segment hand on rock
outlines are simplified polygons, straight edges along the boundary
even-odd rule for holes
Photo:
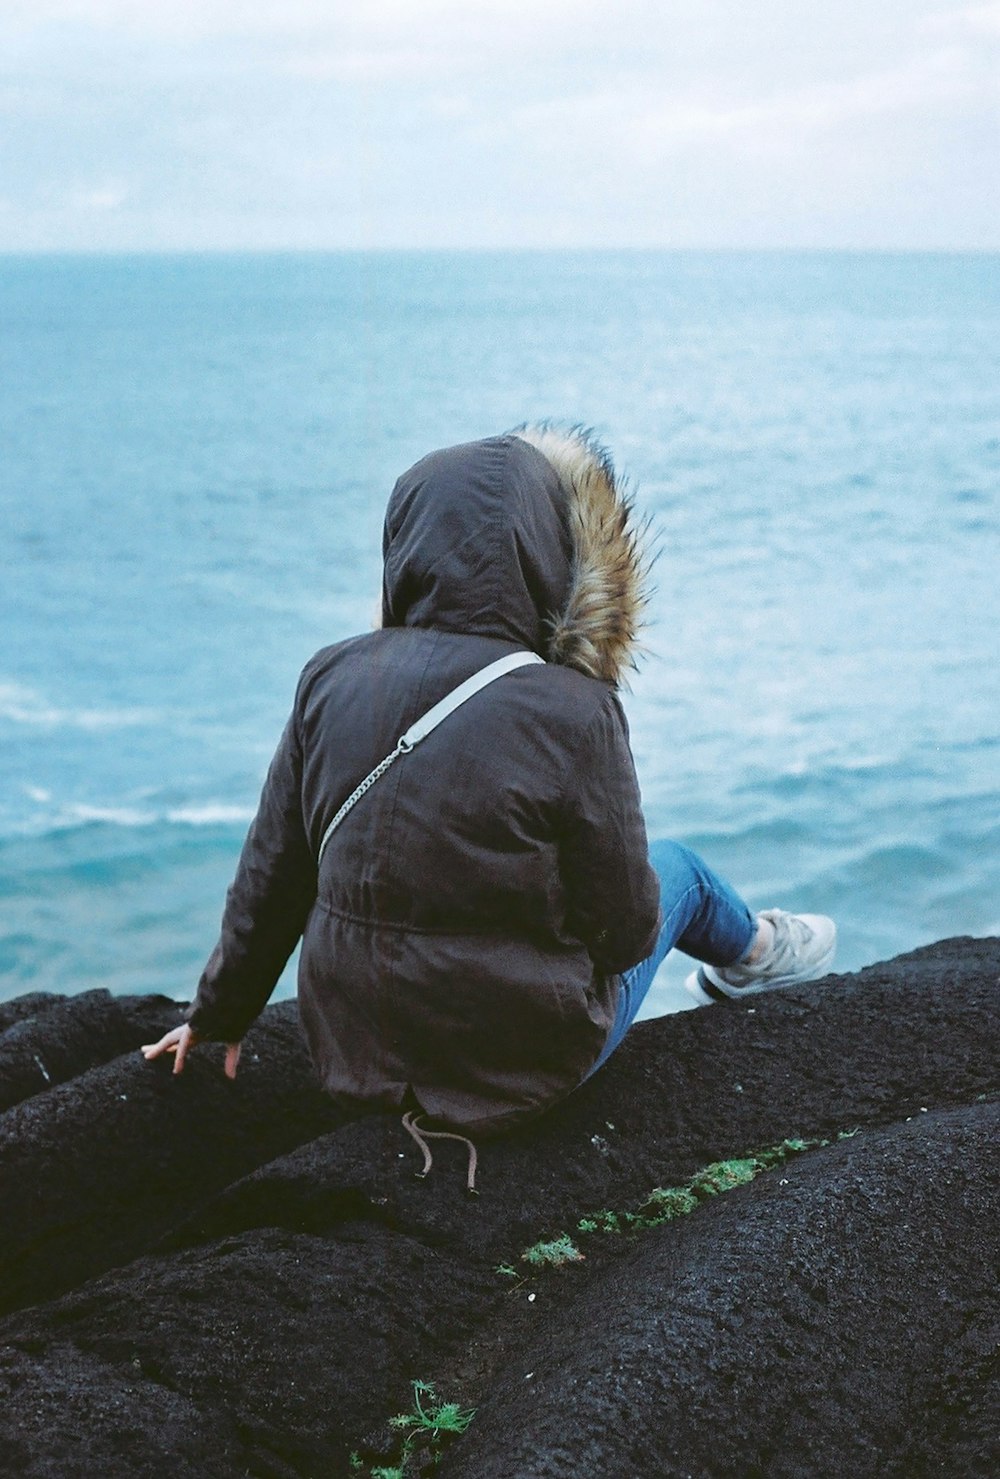
[[[200,1039],[188,1024],[183,1024],[166,1033],[157,1043],[142,1046],[141,1051],[148,1062],[165,1052],[175,1054],[173,1072],[175,1076],[183,1071],[187,1052],[199,1043]],[[241,1050],[241,1043],[227,1043],[224,1064],[224,1073],[230,1080],[235,1079]]]

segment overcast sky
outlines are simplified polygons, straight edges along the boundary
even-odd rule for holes
[[[933,0],[308,0],[0,0],[0,250],[436,246],[611,246],[945,248],[1000,250],[1000,4]]]

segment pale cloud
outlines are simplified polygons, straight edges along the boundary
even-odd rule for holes
[[[932,13],[921,21],[921,28],[930,34],[944,34],[959,37],[977,37],[984,36],[1000,38],[1000,3],[995,3],[967,5],[960,5]]]
[[[128,190],[121,184],[108,182],[94,187],[84,187],[71,192],[68,199],[71,209],[94,212],[114,211],[120,208],[128,199]]]
[[[941,0],[758,0],[398,0],[171,0],[0,0],[0,104],[5,136],[0,192],[7,204],[0,246],[293,246],[656,243],[1000,246],[1000,207],[993,182],[1000,143],[1000,3],[943,4]]]
[[[380,42],[412,52],[430,40],[474,48],[501,42],[520,47],[583,26],[607,30],[612,25],[612,9],[602,0],[440,0],[286,0],[278,6],[271,0],[171,0],[171,4],[153,4],[146,0],[5,0],[2,16],[4,27],[28,32],[63,26],[190,41],[237,36],[282,38],[307,36],[358,45]],[[625,9],[646,13],[654,9],[649,0],[626,0]]]
[[[348,48],[342,50],[298,51],[275,61],[276,70],[310,82],[372,85],[381,82],[394,82],[417,77],[431,78],[439,66],[435,52],[398,47],[389,50]]]
[[[522,133],[587,140],[612,137],[617,145],[644,165],[663,154],[680,152],[693,145],[734,143],[743,153],[757,149],[804,150],[804,133],[836,130],[851,123],[916,113],[922,115],[938,104],[960,103],[975,94],[983,80],[979,69],[961,49],[952,47],[915,58],[903,65],[835,82],[795,88],[746,103],[700,101],[696,94],[665,99],[646,86],[626,96],[615,90],[524,106],[515,113],[515,123]]]

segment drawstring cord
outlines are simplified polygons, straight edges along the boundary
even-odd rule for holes
[[[416,1175],[422,1179],[427,1176],[433,1166],[433,1154],[427,1141],[431,1139],[447,1139],[459,1141],[468,1148],[467,1192],[471,1195],[478,1195],[475,1185],[475,1180],[477,1165],[477,1150],[475,1144],[468,1138],[457,1133],[442,1131],[434,1131],[421,1127],[418,1123],[419,1115],[409,1112],[402,1116],[402,1125],[423,1152],[424,1164],[422,1168]]]

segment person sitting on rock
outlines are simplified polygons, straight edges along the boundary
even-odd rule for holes
[[[243,1035],[266,1003],[296,942],[302,940],[298,987],[301,1020],[319,1080],[333,1099],[350,1110],[404,1108],[468,1133],[503,1130],[559,1101],[601,1066],[622,1041],[667,951],[676,946],[701,964],[685,983],[700,1003],[737,999],[820,977],[832,963],[836,929],[826,917],[767,910],[758,915],[690,849],[677,843],[663,849],[659,877],[650,864],[638,787],[618,687],[634,660],[648,568],[641,529],[606,452],[584,433],[542,426],[437,451],[418,462],[396,483],[385,518],[381,628],[323,649],[306,665],[226,902],[222,928],[184,1023],[142,1050],[149,1059],[171,1052],[178,1073],[195,1043],[226,1042],[225,1072],[234,1077]],[[506,657],[519,664],[454,708],[418,742],[404,740],[423,715],[483,669]]]

